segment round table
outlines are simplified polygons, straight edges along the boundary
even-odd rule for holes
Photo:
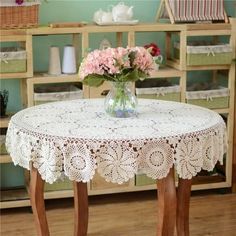
[[[222,162],[226,147],[226,126],[220,115],[208,109],[182,103],[143,99],[139,99],[138,116],[130,118],[116,118],[108,116],[104,111],[103,99],[83,99],[77,100],[49,103],[25,109],[19,112],[12,117],[9,124],[6,140],[6,147],[12,158],[15,165],[19,165],[30,170],[31,175],[30,186],[30,195],[32,207],[37,226],[38,235],[47,236],[49,233],[44,204],[43,191],[44,181],[52,183],[66,175],[70,180],[74,181],[75,217],[75,235],[82,236],[87,235],[88,219],[88,209],[87,184],[93,177],[96,171],[107,181],[120,184],[125,182],[134,177],[140,170],[148,176],[157,180],[159,213],[158,218],[157,235],[174,235],[175,225],[179,235],[189,235],[188,219],[191,182],[192,177],[203,169],[208,171],[212,171],[217,161]],[[177,194],[175,188],[174,167],[179,177]]]

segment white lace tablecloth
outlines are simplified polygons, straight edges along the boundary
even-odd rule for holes
[[[23,110],[14,115],[10,121],[6,139],[6,145],[15,165],[19,165],[29,170],[31,161],[46,182],[52,183],[66,175],[71,180],[87,182],[92,179],[96,169],[108,181],[120,184],[130,179],[139,171],[154,179],[161,179],[167,175],[174,164],[178,174],[182,178],[189,179],[196,175],[201,169],[212,171],[217,161],[222,161],[226,146],[225,123],[219,114],[207,109],[182,103],[139,99],[138,116],[131,118],[114,118],[107,115],[104,111],[103,99],[77,100],[51,103],[40,105]]]

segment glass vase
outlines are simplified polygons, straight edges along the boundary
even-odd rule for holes
[[[131,83],[127,82],[112,82],[112,87],[105,99],[105,110],[109,115],[113,117],[124,118],[136,116],[137,114],[136,110],[137,106],[137,100],[136,96],[132,92],[130,88]]]

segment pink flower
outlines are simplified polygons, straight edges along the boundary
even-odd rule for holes
[[[136,55],[134,62],[133,62],[136,67],[140,70],[147,74],[149,74],[150,71],[155,69],[155,62],[154,64],[152,56],[149,52],[148,54],[147,51],[144,47],[136,47],[131,50],[139,52]]]
[[[101,50],[95,50],[89,53],[83,60],[80,66],[79,71],[79,78],[89,85],[96,84],[96,86],[100,85],[103,81],[107,80],[114,81],[126,81],[130,80],[134,81],[149,75],[150,71],[155,69],[155,64],[151,55],[148,50],[143,47],[138,47],[128,48],[119,47],[115,48],[109,48]],[[97,79],[100,83],[97,84],[93,79]],[[135,71],[135,73],[131,73]]]

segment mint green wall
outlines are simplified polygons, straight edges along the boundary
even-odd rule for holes
[[[115,5],[121,1],[109,0],[63,0],[47,0],[47,2],[43,2],[40,7],[40,24],[47,25],[51,22],[63,22],[68,21],[79,22],[84,21],[91,23],[94,12],[101,8],[104,10],[108,10],[110,5]],[[66,36],[63,37],[59,36],[43,37],[38,37],[33,40],[34,49],[34,69],[37,71],[47,70],[48,60],[48,50],[51,45],[58,45],[61,49],[61,54],[64,45],[71,43],[70,37]],[[137,19],[141,22],[153,22],[160,2],[160,0],[132,0],[126,1],[122,0],[125,4],[134,6],[134,15],[133,19]],[[9,96],[8,111],[15,112],[21,109],[19,85],[19,80],[1,80],[0,82],[1,90],[5,89],[9,90]],[[23,185],[23,169],[3,164],[1,167],[1,186],[4,187],[14,185]],[[144,34],[140,33],[136,42],[137,45],[143,45],[150,42],[156,42],[163,51],[164,49],[164,35],[161,33],[146,33]],[[92,47],[98,47],[100,41],[105,37],[106,37],[114,43],[114,34],[99,35],[95,34],[91,41]],[[225,6],[227,14],[233,17],[236,17],[236,5],[234,0],[225,0]]]

